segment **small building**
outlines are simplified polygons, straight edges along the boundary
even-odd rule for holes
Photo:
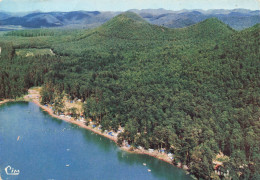
[[[159,152],[164,153],[165,153],[165,149],[163,148],[159,150]]]
[[[173,154],[171,153],[166,154],[169,156],[167,157],[173,157]]]
[[[154,149],[149,149],[147,150],[151,153],[154,152]]]
[[[112,132],[109,132],[108,135],[113,136],[114,136]]]
[[[136,147],[140,150],[141,150],[145,149],[141,146]]]

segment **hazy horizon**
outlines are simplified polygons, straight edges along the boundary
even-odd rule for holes
[[[234,10],[246,10],[255,11],[259,11],[259,9],[254,10],[252,9],[242,8],[226,9],[222,8],[224,9],[182,9],[174,10],[162,8],[146,8],[142,9],[131,9],[119,11],[120,10],[116,11],[111,10],[109,11],[110,10],[105,11],[99,10],[85,10],[81,9],[77,10],[65,11],[60,10],[60,11],[59,10],[55,11],[56,10],[52,11],[35,10],[29,11],[19,11],[15,12],[13,11],[9,11],[1,10],[0,8],[0,12],[13,13],[26,13],[41,12],[45,13],[52,12],[66,12],[81,11],[86,11],[93,12],[91,11],[108,12],[124,12],[134,10],[158,10],[162,9],[163,10],[176,12],[181,11],[186,11],[184,10],[190,11],[194,11],[198,10],[202,11],[219,10],[228,10],[226,11],[231,10],[229,11]]]
[[[148,9],[164,9],[173,11],[188,10],[195,10],[197,9],[205,11],[215,9],[219,9],[230,10],[237,9],[260,10],[260,0],[203,0],[198,0],[195,2],[192,0],[163,0],[159,1],[155,0],[134,0],[130,1],[126,0],[99,0],[99,2],[95,2],[94,0],[88,0],[87,2],[83,0],[66,1],[64,0],[0,0],[0,11],[11,12],[15,13],[24,12],[31,12],[35,11],[48,12],[58,12],[81,11],[125,11],[133,9],[139,9],[137,10]]]

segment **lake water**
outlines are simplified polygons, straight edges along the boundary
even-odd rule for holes
[[[81,128],[77,126],[52,117],[45,112],[41,110],[38,106],[33,103],[21,102],[9,103],[0,106],[0,171],[1,177],[5,180],[10,179],[39,180],[43,179],[50,180],[76,180],[95,179],[116,180],[120,179],[124,180],[133,179],[147,180],[154,179],[170,179],[175,180],[184,179],[191,179],[184,171],[158,159],[144,155],[131,154],[120,150],[114,142],[92,132]],[[4,169],[8,166],[21,172],[19,175],[7,175]],[[144,162],[148,166],[143,166]],[[151,172],[147,171],[151,168]]]

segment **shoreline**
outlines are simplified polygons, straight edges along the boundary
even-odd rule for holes
[[[110,136],[88,126],[81,122],[64,117],[59,116],[53,113],[53,111],[49,108],[40,104],[38,101],[34,100],[31,101],[36,104],[36,105],[40,107],[45,111],[51,116],[56,118],[70,123],[75,124],[85,129],[91,130],[91,131],[108,138],[111,140],[113,140],[115,143],[117,140],[118,139],[114,137],[116,136]]]
[[[155,152],[149,152],[148,150],[144,150],[136,149],[130,150],[131,148],[132,147],[120,146],[117,144],[117,137],[115,136],[111,136],[105,133],[103,133],[95,128],[93,128],[90,126],[88,126],[81,122],[71,119],[65,117],[61,117],[53,113],[52,109],[40,104],[37,100],[33,99],[32,102],[34,103],[45,111],[51,116],[61,120],[65,121],[69,123],[75,124],[85,129],[89,130],[93,132],[109,139],[115,142],[120,149],[127,152],[131,153],[140,154],[144,154],[158,159],[168,163],[174,166],[182,169],[187,172],[188,168],[182,167],[181,164],[178,164],[177,166],[173,164],[171,160],[167,155],[166,153],[160,153],[156,150],[153,151]]]
[[[0,101],[0,105],[5,104],[5,103],[15,101],[12,99],[5,99],[2,101]],[[1,179],[0,178],[0,180],[1,180]]]
[[[120,149],[129,153],[142,154],[144,154],[158,159],[168,163],[174,166],[182,169],[187,172],[188,168],[185,166],[180,165],[182,164],[174,165],[171,160],[166,153],[161,153],[157,150],[155,150],[152,152],[149,151],[144,149],[140,149],[123,146],[119,146],[117,143],[117,136],[110,136],[109,134],[103,133],[99,130],[97,128],[93,128],[90,126],[85,125],[85,123],[78,121],[75,120],[71,118],[63,117],[59,116],[55,114],[54,113],[51,108],[45,106],[40,104],[39,100],[35,98],[30,98],[32,91],[28,90],[29,94],[24,96],[24,101],[36,103],[35,104],[38,106],[43,110],[47,112],[49,115],[53,117],[67,122],[73,124],[77,125],[82,128],[89,130],[93,132],[109,139],[115,142]],[[7,100],[0,101],[0,105],[4,104],[5,103],[15,101],[13,100],[5,99]]]

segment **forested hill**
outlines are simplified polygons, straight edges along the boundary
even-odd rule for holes
[[[211,18],[191,26],[184,29],[188,35],[188,38],[195,38],[199,39],[203,38],[203,40],[210,39],[212,40],[212,37],[214,40],[219,39],[225,37],[235,32],[232,28],[222,22],[216,18]]]
[[[131,12],[126,12],[114,18],[106,23],[95,31],[101,35],[103,35],[109,37],[119,38],[123,39],[134,40],[157,39],[161,37],[166,28],[161,27],[149,24],[149,23],[136,14]]]
[[[203,46],[207,47],[214,42],[229,36],[235,31],[225,24],[216,18],[212,18],[192,26],[179,29],[172,29],[150,24],[145,21],[139,16],[131,12],[126,12],[114,18],[98,28],[88,31],[78,36],[76,41],[71,41],[66,43],[62,43],[52,46],[54,50],[57,54],[63,55],[84,56],[85,52],[96,50],[98,49],[107,53],[111,49],[117,49],[127,50],[123,47],[129,46],[130,49],[141,50],[146,47],[148,50],[155,47],[156,48],[162,46],[159,44],[174,43],[174,48],[180,45],[188,47],[199,43]]]
[[[234,30],[216,18],[211,18],[192,26],[186,28],[180,29],[172,29],[166,28],[162,26],[158,26],[150,24],[145,21],[139,16],[131,12],[126,12],[114,18],[106,23],[96,30],[99,34],[107,36],[131,40],[131,39],[138,40],[169,40],[169,41],[178,39],[189,38],[212,38],[217,37],[224,36],[230,33],[234,32]]]
[[[57,110],[60,106],[59,101],[65,93],[71,99],[81,99],[84,103],[84,116],[91,119],[104,130],[117,130],[120,126],[124,128],[124,132],[120,133],[118,143],[125,140],[134,147],[140,147],[158,149],[164,148],[175,155],[172,163],[181,163],[189,167],[189,171],[197,177],[207,179],[219,177],[214,173],[216,166],[216,161],[221,163],[221,169],[234,179],[259,179],[260,160],[259,150],[260,144],[260,112],[259,108],[260,104],[260,70],[259,55],[260,29],[259,24],[239,32],[234,30],[215,18],[208,19],[195,25],[179,29],[170,29],[149,24],[133,13],[127,12],[116,17],[98,28],[90,30],[68,31],[62,33],[56,30],[14,31],[0,38],[0,45],[2,52],[0,58],[0,98],[12,98],[24,94],[29,87],[43,85],[42,96],[42,103],[55,103]],[[25,38],[22,34],[31,35]],[[221,153],[225,155],[217,159]],[[50,54],[50,48],[54,53]]]

